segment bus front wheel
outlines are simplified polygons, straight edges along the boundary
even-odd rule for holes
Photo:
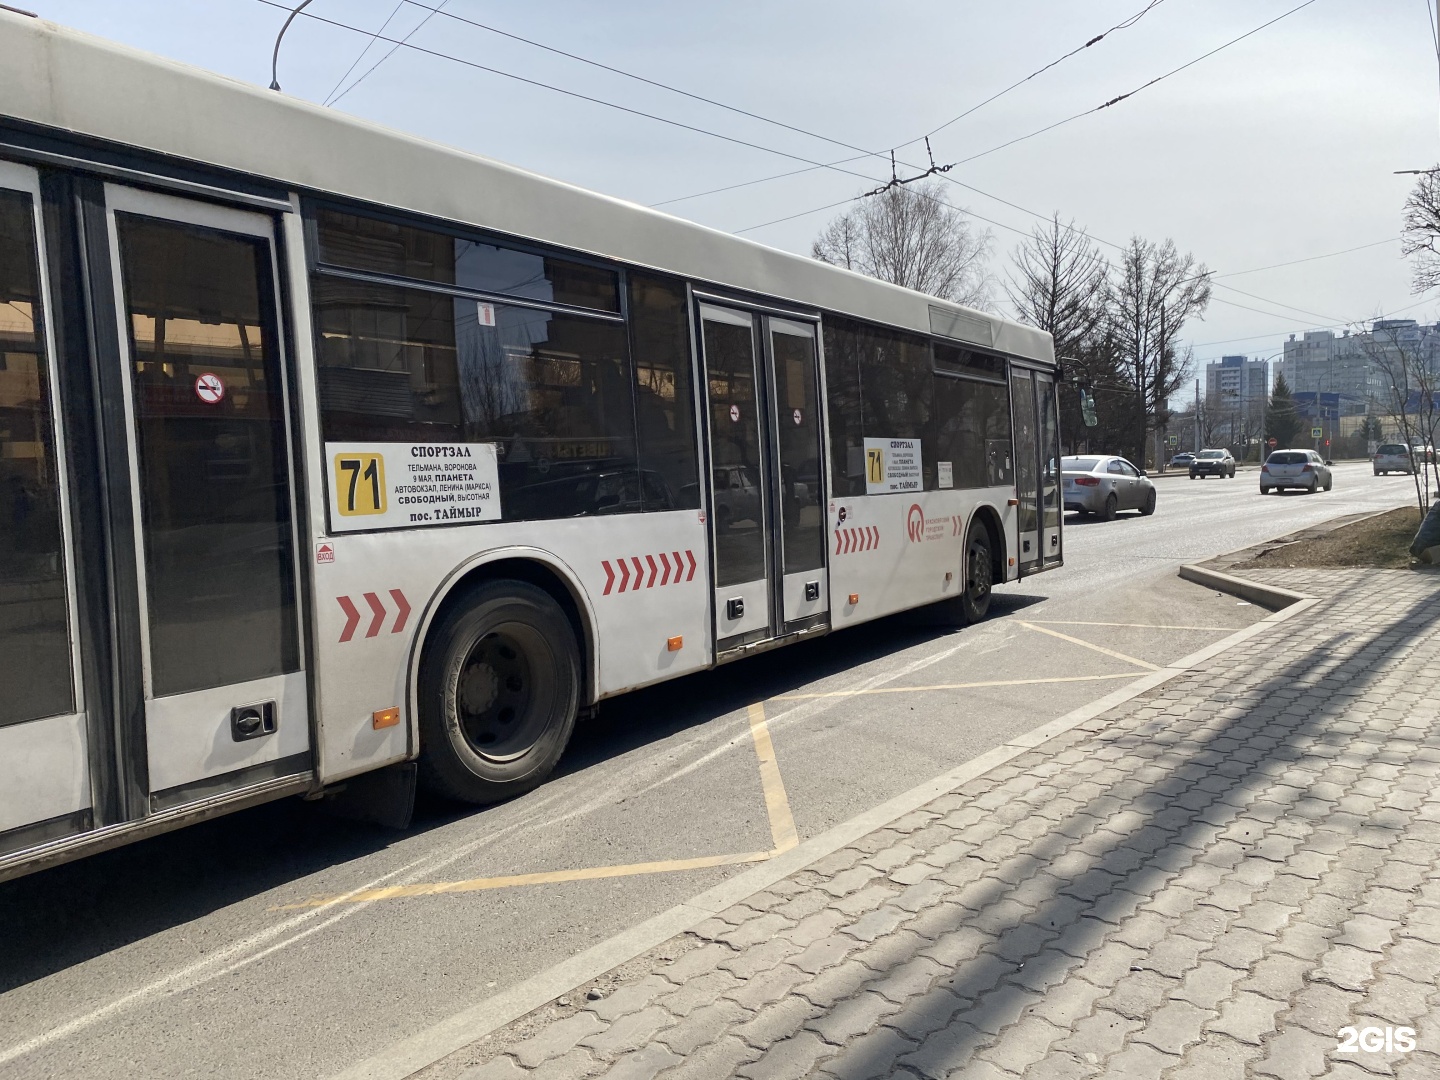
[[[976,521],[971,524],[966,543],[964,574],[964,588],[960,598],[961,614],[966,624],[978,623],[986,617],[990,605],[994,581],[993,562],[989,530],[980,522]]]
[[[533,584],[516,581],[494,581],[479,585],[450,609],[433,631],[420,665],[421,777],[432,792],[476,805],[496,802],[530,791],[546,779],[564,751],[575,725],[580,685],[580,655],[571,623],[553,597]]]

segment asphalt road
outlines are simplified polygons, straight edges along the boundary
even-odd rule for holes
[[[802,841],[1052,718],[1264,617],[1264,611],[1176,579],[1176,567],[1345,514],[1401,505],[1414,495],[1407,477],[1373,478],[1367,465],[1341,465],[1331,493],[1260,497],[1253,473],[1228,480],[1160,479],[1157,515],[1104,522],[1067,520],[1064,568],[1002,589],[989,622],[959,631],[900,616],[607,703],[598,718],[580,729],[556,779],[528,797],[482,812],[427,802],[404,835],[338,821],[297,800],[263,807],[0,886],[0,1074],[9,1077],[324,1077],[709,887],[783,840],[789,814]],[[766,772],[756,751],[769,735],[779,771]]]

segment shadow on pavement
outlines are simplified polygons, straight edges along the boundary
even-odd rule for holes
[[[1062,823],[1028,843],[1009,843],[1014,853],[997,864],[973,852],[937,875],[959,899],[950,922],[931,921],[926,933],[972,935],[973,946],[937,984],[953,997],[953,1007],[935,1004],[933,989],[919,1006],[936,1046],[925,1045],[924,1065],[903,1056],[915,1049],[892,1039],[861,1040],[853,1050],[824,1064],[855,1076],[894,1076],[897,1062],[931,1078],[950,1075],[1064,978],[1172,877],[1208,855],[1218,865],[1239,863],[1247,849],[1228,835],[1236,808],[1265,823],[1248,842],[1284,818],[1308,827],[1345,817],[1332,810],[1337,797],[1314,791],[1320,780],[1304,788],[1289,786],[1280,777],[1293,763],[1308,759],[1357,771],[1376,760],[1389,762],[1401,735],[1393,731],[1366,744],[1361,724],[1343,719],[1348,707],[1395,662],[1432,637],[1440,618],[1440,604],[1432,595],[1417,602],[1384,629],[1363,636],[1348,632],[1328,636],[1263,681],[1230,697],[1221,714],[1228,723],[1206,725],[1188,735],[1168,729],[1163,716],[1129,731],[1116,729],[1094,736],[1118,751],[1147,743],[1188,744],[1135,771],[1164,773],[1146,785],[1133,777],[1094,792],[1083,805],[1074,801]],[[1008,828],[1034,818],[1035,810],[1062,793],[1042,782],[1032,791],[988,806],[982,794],[970,818],[1002,841]],[[912,933],[911,947],[893,953],[889,965],[849,997],[880,986],[897,969],[918,960],[935,945]],[[1354,817],[1355,842],[1379,848],[1403,826]],[[1324,704],[1301,717],[1287,714],[1302,692],[1323,690]],[[1066,766],[1066,772],[1095,773],[1105,766],[1104,751]],[[1313,627],[1323,616],[1323,607],[1304,616]],[[1011,763],[1022,768],[1037,759],[1032,753]],[[1148,969],[1151,949],[1131,971]],[[889,1025],[901,1020],[904,1009],[880,1022]],[[986,790],[982,777],[970,790]]]
[[[430,798],[421,793],[411,828],[405,834],[331,817],[312,804],[291,798],[232,814],[1,884],[0,909],[6,916],[6,932],[0,936],[0,994],[332,867],[380,853],[395,843],[485,813],[486,809]],[[924,617],[912,611],[637,692],[602,704],[598,717],[579,726],[555,776],[573,774],[685,729],[701,726],[758,700],[961,631],[926,623]],[[995,594],[991,618],[999,618],[1045,598],[1026,594]]]

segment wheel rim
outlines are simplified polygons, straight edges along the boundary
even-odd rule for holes
[[[988,548],[983,542],[976,540],[970,544],[967,588],[969,599],[976,604],[983,603],[989,595],[993,586],[993,577]]]
[[[460,732],[473,753],[491,762],[501,763],[515,760],[530,751],[550,722],[544,700],[550,695],[536,680],[537,654],[542,655],[546,645],[532,627],[512,623],[485,634],[471,648],[461,668],[455,690],[455,703]]]

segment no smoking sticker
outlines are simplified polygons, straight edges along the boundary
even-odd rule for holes
[[[195,380],[195,395],[203,402],[207,404],[217,404],[225,398],[225,387],[220,377],[212,373],[203,373]]]
[[[732,404],[729,410],[729,416],[732,422],[738,423],[740,420],[740,410],[738,405]]]
[[[803,423],[803,415],[801,409],[795,408],[792,414],[793,423],[797,426],[801,426]]]

